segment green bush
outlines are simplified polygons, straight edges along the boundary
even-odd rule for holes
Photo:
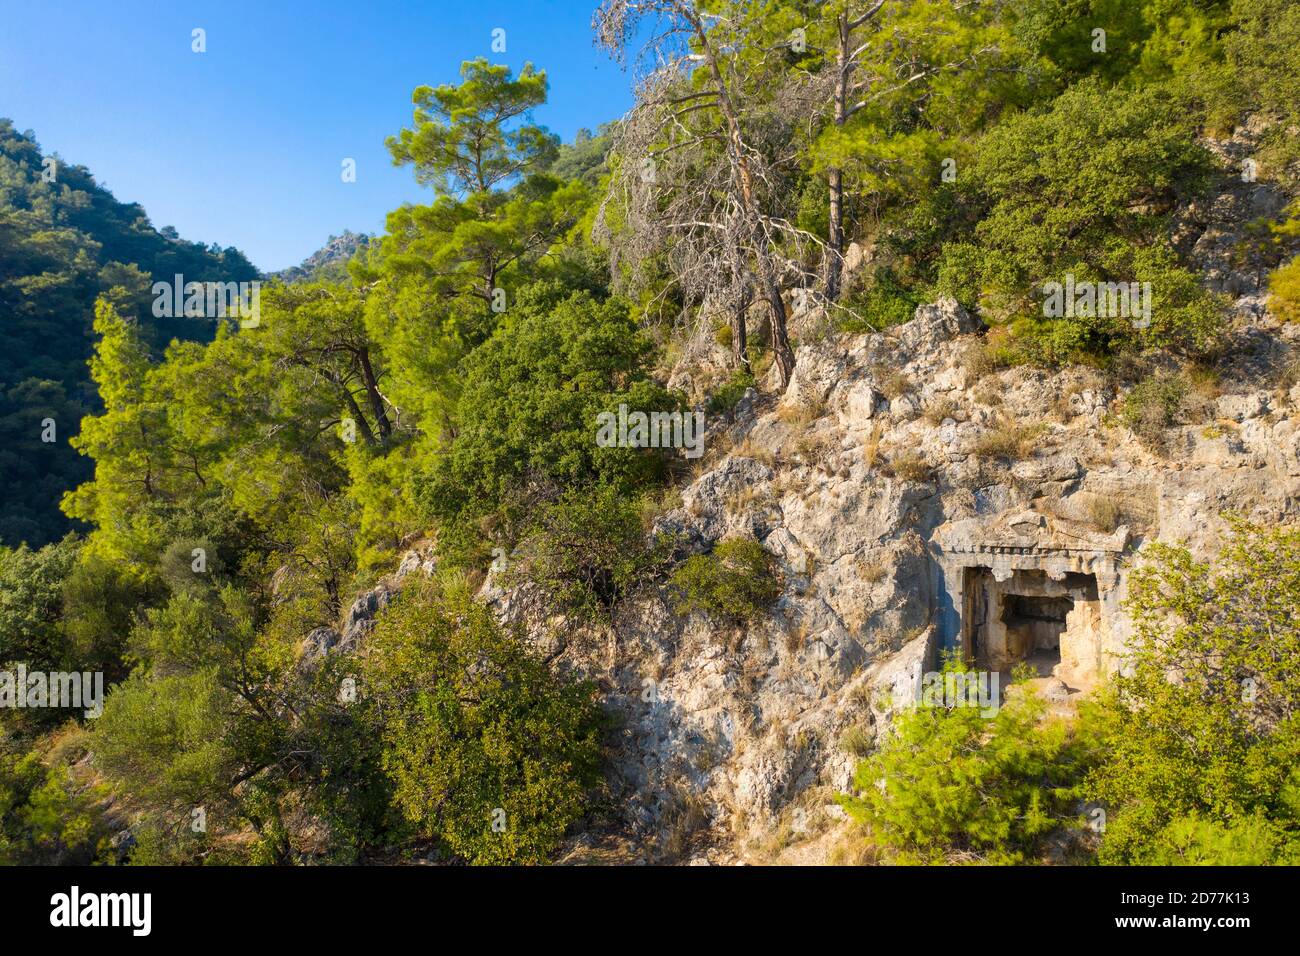
[[[34,750],[23,754],[7,739],[0,747],[0,865],[50,865],[89,864],[103,855],[106,849],[107,826],[101,815],[102,788],[74,785],[66,766]]]
[[[736,623],[751,622],[761,617],[781,593],[782,587],[773,556],[758,542],[749,538],[732,538],[720,542],[711,554],[690,556],[672,575],[671,582],[677,593],[678,608],[684,612],[699,611],[714,614]]]
[[[631,495],[656,485],[664,475],[670,449],[597,447],[597,415],[626,404],[630,411],[680,411],[680,400],[649,379],[648,361],[654,350],[619,301],[598,302],[579,292],[554,305],[531,306],[526,300],[510,313],[506,322],[466,360],[455,438],[430,470],[414,479],[414,497],[440,525],[439,548],[462,565],[482,536],[481,521],[504,510],[509,521],[523,520],[530,486],[559,485],[576,488],[604,484]]]
[[[906,289],[890,271],[884,271],[876,277],[875,284],[865,290],[848,295],[835,312],[835,329],[849,333],[874,332],[910,321],[917,307],[925,300],[924,294]]]
[[[1274,271],[1269,278],[1270,299],[1269,304],[1272,311],[1282,320],[1290,322],[1300,322],[1300,255],[1286,265]]]
[[[381,743],[381,765],[392,781],[395,805],[422,837],[434,840],[451,856],[476,864],[534,864],[548,861],[570,825],[587,809],[589,793],[600,782],[604,718],[593,684],[559,676],[519,637],[500,628],[489,609],[476,602],[462,580],[410,588],[377,622],[360,674],[374,735]]]
[[[839,798],[846,810],[867,829],[868,839],[893,863],[975,862],[1005,864],[1035,862],[1047,835],[1062,828],[1077,826],[1074,791],[1086,754],[1063,721],[1045,719],[1046,704],[1026,689],[1010,696],[991,718],[978,706],[918,706],[903,712],[880,750],[858,765],[855,778],[856,794]],[[950,663],[944,673],[966,669]]]
[[[1155,346],[1199,355],[1217,347],[1222,322],[1222,300],[1202,289],[1195,274],[1182,266],[1168,245],[1166,219],[1180,191],[1196,188],[1212,168],[1208,153],[1194,142],[1195,126],[1185,108],[1154,87],[1122,90],[1088,79],[1064,93],[1049,108],[1009,117],[978,142],[973,162],[954,187],[955,221],[975,224],[966,236],[958,228],[940,251],[936,288],[980,307],[986,322],[1010,324],[1015,335],[1030,345],[1031,359],[1054,363]],[[1122,316],[1044,317],[1042,285],[1071,273],[1077,281],[1151,282],[1151,323],[1143,328]],[[1088,145],[1080,147],[1080,131],[1087,131]]]
[[[748,389],[754,387],[755,381],[753,374],[741,369],[733,373],[731,377],[710,396],[706,408],[707,413],[711,415],[730,414]]]
[[[568,493],[557,502],[541,506],[533,513],[528,530],[512,556],[503,579],[509,585],[527,582],[538,587],[553,607],[589,621],[608,615],[615,604],[656,561],[656,546],[647,543],[640,502],[623,498],[615,488],[603,487],[589,491]]]
[[[1142,380],[1125,396],[1119,414],[1119,419],[1149,445],[1158,446],[1162,443],[1165,430],[1179,422],[1181,409],[1187,394],[1187,384],[1183,376],[1158,374]]]
[[[1107,807],[1108,823],[1099,856],[1103,863],[1134,864],[1192,861],[1222,863],[1294,860],[1300,839],[1300,684],[1294,678],[1300,666],[1300,532],[1294,528],[1263,529],[1234,520],[1235,532],[1212,563],[1197,561],[1184,549],[1153,543],[1144,553],[1147,561],[1130,574],[1128,609],[1135,628],[1127,666],[1087,716],[1105,758],[1087,778],[1087,795]]]

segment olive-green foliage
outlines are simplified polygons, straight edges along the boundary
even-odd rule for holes
[[[1234,119],[1239,119],[1248,111],[1259,110],[1272,121],[1265,157],[1280,172],[1300,155],[1295,136],[1287,130],[1300,122],[1300,67],[1295,53],[1300,46],[1300,7],[1288,0],[1232,0],[1232,19],[1237,28],[1224,36],[1229,80],[1220,86],[1218,106]]]
[[[1060,828],[1075,825],[1073,790],[1087,754],[1062,720],[1044,720],[1046,704],[1023,685],[989,718],[979,706],[918,706],[903,712],[880,750],[857,766],[854,795],[841,797],[841,804],[868,830],[868,839],[894,863],[975,862],[1005,864],[1035,862],[1045,836]],[[965,670],[952,661],[944,669],[945,675]]]
[[[1291,527],[1264,529],[1236,521],[1234,533],[1213,563],[1198,561],[1185,550],[1161,544],[1150,545],[1144,563],[1130,575],[1128,608],[1135,630],[1131,657],[1093,718],[1095,735],[1107,756],[1088,779],[1088,793],[1108,807],[1108,825],[1100,852],[1102,862],[1140,864],[1183,860],[1221,863],[1295,860],[1300,841],[1300,684],[1294,678],[1300,663],[1300,532]]]
[[[14,550],[0,548],[0,663],[23,663],[30,669],[104,672],[106,684],[126,675],[121,658],[134,611],[151,594],[148,588],[120,573],[120,569],[83,553],[81,540],[72,536],[33,552],[24,546]],[[33,710],[23,714],[23,721],[48,723],[59,715]]]
[[[102,856],[107,845],[105,824],[99,812],[100,789],[74,783],[66,765],[58,756],[37,751],[21,752],[7,739],[0,747],[0,865],[52,864],[56,865],[87,864]]]
[[[1163,829],[1145,836],[1145,844],[1140,854],[1142,865],[1165,866],[1211,865],[1222,866],[1300,865],[1300,841],[1293,830],[1289,831],[1257,811],[1252,816],[1223,822],[1206,819],[1195,813],[1177,817]],[[1112,862],[1108,854],[1103,856],[1103,862]]]
[[[110,692],[102,715],[94,722],[92,747],[98,768],[115,791],[130,795],[135,806],[173,840],[168,851],[186,859],[211,856],[212,841],[221,834],[247,826],[256,831],[259,840],[245,848],[250,861],[285,861],[290,849],[283,825],[283,798],[291,781],[309,776],[317,750],[307,733],[309,710],[315,701],[302,693],[292,666],[292,649],[258,634],[262,618],[248,595],[232,585],[213,585],[206,592],[194,587],[176,591],[164,605],[148,610],[130,636],[131,656],[138,663],[131,676]],[[199,842],[186,835],[193,809],[203,807],[209,830]]]
[[[568,827],[585,811],[588,794],[600,779],[603,716],[592,684],[558,675],[515,635],[499,627],[489,609],[476,602],[463,580],[410,588],[381,618],[369,639],[369,650],[362,666],[362,689],[382,751],[382,766],[393,782],[395,804],[421,836],[436,841],[449,855],[476,864],[544,863],[550,858]]]
[[[1300,256],[1297,257],[1271,274],[1269,282],[1270,298],[1270,307],[1276,315],[1286,321],[1293,322],[1300,321]]]
[[[974,222],[970,238],[946,243],[939,259],[937,285],[964,301],[981,304],[986,321],[1013,323],[1018,334],[1032,342],[1041,360],[1058,361],[1089,355],[1108,355],[1125,348],[1157,347],[1202,354],[1217,345],[1221,306],[1178,261],[1167,244],[1165,219],[1179,193],[1194,189],[1209,167],[1209,155],[1193,141],[1195,129],[1187,112],[1157,89],[1116,90],[1088,80],[1065,92],[1047,108],[1010,117],[980,141],[973,162],[953,187],[957,214]],[[1068,273],[1077,281],[1151,282],[1153,299],[1149,327],[1140,328],[1127,316],[1044,317],[1042,286],[1049,281],[1064,282]]]
[[[733,538],[720,541],[710,554],[691,556],[671,575],[671,583],[677,593],[678,606],[684,611],[699,611],[716,615],[737,623],[749,622],[762,617],[781,593],[782,585],[774,558],[760,543],[750,538]]]
[[[679,399],[648,378],[651,349],[619,300],[597,301],[584,292],[557,299],[554,288],[541,286],[509,314],[503,326],[464,362],[464,384],[457,410],[458,431],[453,442],[428,473],[416,477],[416,497],[443,526],[438,543],[449,553],[467,554],[478,533],[476,521],[508,506],[516,521],[522,508],[514,504],[531,484],[550,482],[577,488],[600,482],[630,494],[655,485],[663,476],[668,450],[597,446],[598,415],[626,404],[629,410],[673,412],[681,407]]]
[[[1181,409],[1187,393],[1187,383],[1181,375],[1155,374],[1139,382],[1125,397],[1119,413],[1120,420],[1130,428],[1144,441],[1158,448],[1162,443],[1165,430],[1178,423]]]
[[[603,486],[591,490],[570,492],[557,501],[540,506],[531,515],[527,529],[505,572],[506,583],[528,582],[538,587],[552,606],[591,621],[608,615],[620,597],[661,562],[661,547],[648,542],[638,502],[621,494],[615,487]]]
[[[733,411],[748,389],[754,387],[755,381],[753,374],[741,369],[733,373],[710,397],[707,404],[706,410],[710,415],[723,414],[728,414]]]
[[[484,57],[461,64],[461,85],[420,86],[413,92],[414,114],[412,127],[385,141],[396,164],[413,164],[419,182],[433,185],[440,195],[469,193],[483,195],[537,163],[553,160],[558,145],[554,137],[536,124],[514,122],[546,101],[546,74],[527,63],[516,78],[507,66],[490,64]]]
[[[66,643],[61,624],[64,584],[78,555],[79,545],[73,536],[61,542],[33,551],[24,546],[14,549],[0,548],[0,662],[22,661],[34,669],[55,669],[67,659]]]
[[[905,289],[895,280],[893,274],[886,272],[879,276],[870,288],[856,292],[847,297],[835,313],[835,327],[841,331],[850,333],[873,332],[906,322],[912,318],[917,306],[922,304],[923,296]]]

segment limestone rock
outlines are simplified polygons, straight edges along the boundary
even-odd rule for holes
[[[342,635],[333,627],[324,626],[313,629],[306,637],[303,642],[301,652],[301,659],[306,663],[311,663],[317,661],[338,648],[343,640]]]

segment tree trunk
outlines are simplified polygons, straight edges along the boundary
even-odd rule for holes
[[[378,392],[377,381],[366,347],[359,350],[359,358],[364,385],[368,400],[376,420],[376,426],[381,438],[386,439],[390,436],[392,431],[384,405],[382,397]]]
[[[740,203],[752,242],[759,275],[771,311],[772,345],[783,389],[788,385],[794,365],[794,358],[787,336],[787,314],[766,237],[760,231],[760,220],[754,195],[753,178],[745,151],[737,112],[731,99],[729,90],[702,21],[693,14],[686,14],[717,87],[719,106],[726,122],[728,135],[728,151],[733,172],[739,185]]]
[[[828,301],[834,301],[839,297],[843,267],[843,184],[842,171],[838,168],[833,167],[828,170],[829,198],[829,219],[828,242],[825,267],[825,294]]]
[[[751,372],[747,349],[747,327],[746,314],[751,300],[747,291],[741,294],[733,309],[731,320],[733,361],[737,367],[748,373]]]
[[[360,407],[346,384],[339,382],[339,386],[345,401],[355,418],[356,425],[367,445],[373,445],[377,443],[373,432]]]
[[[843,213],[843,171],[838,167],[830,167],[828,171],[829,205],[828,246],[826,258],[825,290],[827,299],[832,302],[837,299],[840,291],[843,262],[844,242]],[[850,56],[850,44],[852,32],[847,9],[837,17],[838,37],[836,61],[837,67],[834,95],[834,122],[837,127],[843,127],[847,117],[847,88],[851,71]]]

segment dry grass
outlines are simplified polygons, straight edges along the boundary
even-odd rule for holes
[[[884,429],[880,421],[875,421],[872,426],[871,431],[863,445],[863,461],[869,469],[874,468],[878,462],[880,445]]]
[[[1121,506],[1113,497],[1101,495],[1091,495],[1088,499],[1086,507],[1088,522],[1098,529],[1107,533],[1113,533],[1123,521],[1123,510]]]
[[[672,808],[666,813],[667,827],[660,849],[662,857],[668,860],[681,860],[688,852],[693,836],[707,824],[708,816],[705,804],[701,796],[690,788],[688,784],[682,783],[672,788]]]
[[[784,635],[786,650],[792,655],[797,654],[807,642],[811,631],[807,624],[801,621],[787,628]]]
[[[829,866],[866,866],[878,864],[881,858],[878,849],[872,845],[860,828],[850,827],[843,838],[836,843],[828,853],[826,861]]]
[[[874,371],[877,386],[882,394],[891,401],[912,391],[913,383],[907,375],[898,369],[877,367]]]
[[[861,724],[856,724],[846,729],[839,739],[839,748],[847,753],[860,758],[868,756],[875,747],[875,735],[869,728]]]
[[[926,409],[923,414],[924,419],[930,424],[936,426],[940,425],[947,419],[957,420],[960,414],[960,405],[951,398],[945,397],[932,402]]]
[[[1000,382],[994,381],[984,381],[973,392],[974,399],[979,403],[987,407],[994,408],[1000,407],[1004,401]]]
[[[1126,525],[1138,532],[1152,529],[1158,518],[1158,495],[1148,487],[1104,494],[1096,493],[1090,495],[1085,507],[1088,521],[1101,530],[1111,533],[1121,525]]]
[[[643,529],[648,533],[653,527],[655,521],[664,514],[682,507],[683,501],[681,490],[679,486],[668,486],[657,497],[649,495],[642,499],[640,503],[640,516]]]
[[[857,560],[857,571],[859,580],[872,586],[885,578],[887,572],[886,563],[882,560],[869,560],[860,556]]]
[[[825,415],[825,405],[823,401],[810,404],[789,403],[781,405],[777,411],[777,419],[783,423],[795,427],[805,427]]]
[[[806,434],[800,437],[795,443],[794,450],[797,457],[806,464],[819,466],[824,466],[828,464],[831,455],[836,449],[830,435],[824,434]]]
[[[888,462],[887,469],[888,473],[897,479],[905,481],[922,482],[928,480],[932,471],[932,467],[922,454],[912,452],[904,452],[895,456]]]
[[[755,485],[747,485],[738,489],[729,496],[726,502],[726,510],[733,514],[743,514],[755,507],[764,508],[771,506],[771,492],[768,487]]]
[[[775,466],[775,455],[770,449],[757,445],[748,434],[741,443],[732,450],[734,456],[752,459],[770,468]]]
[[[1043,424],[1026,425],[1005,421],[988,431],[978,439],[972,451],[975,456],[987,459],[998,458],[1016,461],[1027,457],[1032,453],[1045,429]]]

